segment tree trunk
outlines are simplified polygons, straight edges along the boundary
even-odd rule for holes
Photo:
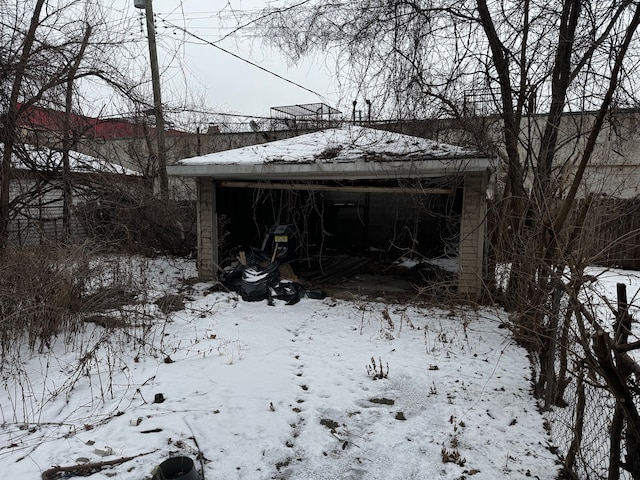
[[[578,377],[576,388],[577,390],[577,400],[573,432],[573,438],[565,459],[564,469],[572,478],[575,477],[573,470],[577,453],[580,449],[582,441],[584,420],[584,412],[586,404],[585,389],[584,384],[583,373],[582,371]]]
[[[624,423],[624,418],[620,406],[616,404],[610,430],[610,440],[609,463],[608,475],[607,480],[619,480],[620,476],[621,458],[621,448],[622,434]]]
[[[12,85],[4,127],[2,134],[4,146],[0,168],[0,252],[7,247],[10,215],[10,198],[9,191],[11,182],[12,170],[11,162],[13,153],[13,148],[17,140],[18,132],[18,118],[19,114],[17,106],[25,73],[35,39],[36,30],[39,24],[41,10],[46,0],[37,0],[24,41],[19,62],[15,69],[15,75]]]
[[[68,72],[66,88],[65,109],[64,124],[62,157],[63,165],[62,173],[63,187],[63,227],[64,237],[69,241],[71,237],[71,212],[73,201],[73,187],[71,179],[71,172],[69,158],[69,152],[73,146],[77,141],[77,133],[72,130],[71,120],[73,87],[75,76],[78,70],[88,44],[92,29],[91,25],[87,25],[80,49],[73,62]]]

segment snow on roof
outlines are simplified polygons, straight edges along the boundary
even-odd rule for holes
[[[46,148],[40,148],[30,145],[23,145],[24,149],[22,155],[18,154],[14,151],[11,162],[14,168],[24,170],[55,171],[62,169],[62,160],[63,156],[62,152]],[[106,173],[126,175],[140,175],[138,172],[113,163],[78,152],[74,151],[69,151],[69,161],[71,171],[77,173]],[[0,142],[0,152],[4,150],[4,145]]]
[[[142,175],[139,172],[105,160],[93,157],[74,151],[70,151],[70,166],[72,171],[77,172],[94,172],[109,173],[136,176]],[[56,152],[54,153],[59,156],[61,162],[62,156],[62,152]]]
[[[436,159],[483,156],[482,154],[456,146],[445,144],[422,138],[357,126],[349,126],[325,130],[282,140],[224,151],[181,160],[176,165],[213,165],[285,163],[345,163],[357,161],[373,161],[380,162],[398,160]]]

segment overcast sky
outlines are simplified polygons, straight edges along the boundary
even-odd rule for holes
[[[246,22],[246,16],[265,7],[267,2],[259,0],[228,0],[224,1],[192,0],[153,0],[153,8],[156,18],[156,31],[161,72],[163,103],[177,105],[184,99],[205,111],[261,116],[269,116],[270,107],[283,105],[322,102],[346,111],[338,102],[338,95],[329,60],[322,58],[310,59],[298,66],[289,66],[278,50],[268,49],[251,29],[242,29],[225,39],[220,39]],[[141,30],[143,9],[134,8],[134,0],[114,0],[110,7],[114,15],[130,25],[132,46],[146,46],[146,29]],[[306,90],[268,73],[206,43],[211,42],[226,50],[307,88]],[[148,56],[148,50],[141,50],[140,61],[144,67]]]

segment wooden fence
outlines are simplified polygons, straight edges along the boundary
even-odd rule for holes
[[[640,270],[640,198],[624,199],[601,197],[592,200],[584,225],[582,235],[583,244],[587,245],[595,264],[636,270]],[[576,208],[576,213],[582,207],[579,203]]]
[[[604,196],[590,199],[582,199],[576,202],[567,223],[567,234],[574,232],[570,225],[576,226],[579,222],[579,218],[583,215],[586,202],[590,202],[580,230],[579,240],[573,244],[571,255],[580,255],[582,261],[589,265],[597,265],[627,269],[640,270],[640,197],[629,199],[622,199]],[[488,219],[489,232],[496,227],[496,214],[500,207],[495,202],[490,204]],[[510,261],[497,251],[497,258],[501,261]],[[553,208],[559,209],[562,203],[558,202]]]

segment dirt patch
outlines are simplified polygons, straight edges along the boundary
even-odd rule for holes
[[[130,324],[121,318],[112,316],[96,314],[87,317],[83,320],[87,323],[93,323],[100,326],[104,328],[122,328],[126,327]]]
[[[372,398],[368,400],[372,403],[387,405],[394,405],[395,403],[396,402],[392,399],[382,398]]]
[[[158,307],[162,313],[167,314],[172,312],[184,310],[185,306],[183,297],[179,295],[175,294],[169,294],[160,298],[155,302]]]
[[[331,419],[325,418],[324,418],[320,420],[320,424],[328,428],[332,431],[334,431],[340,426],[339,423]]]
[[[83,306],[85,311],[99,311],[114,310],[126,305],[137,304],[136,293],[135,293],[122,287],[106,287],[82,298]]]

